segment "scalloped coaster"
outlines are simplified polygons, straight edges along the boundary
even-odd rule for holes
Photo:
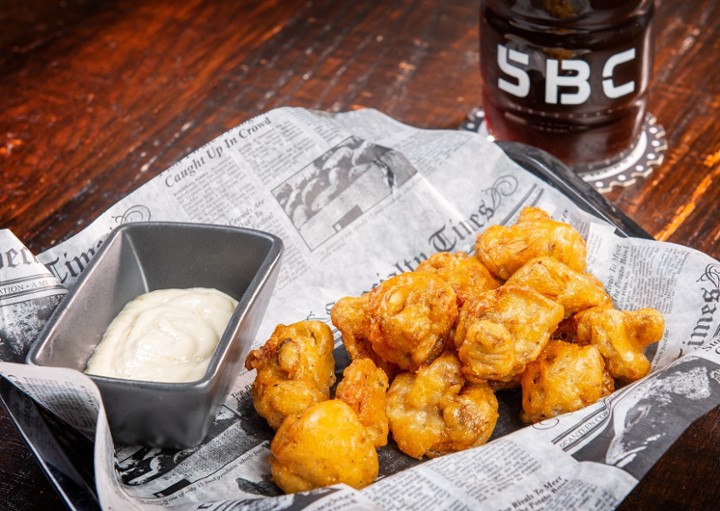
[[[657,121],[655,116],[649,113],[645,117],[642,132],[635,147],[625,158],[611,165],[589,171],[578,172],[579,176],[592,185],[601,193],[606,193],[616,186],[625,187],[635,184],[638,178],[647,178],[657,166],[661,165],[668,147],[665,130]],[[489,137],[484,121],[484,111],[479,107],[474,109],[468,114],[468,118],[461,124],[460,129],[476,132]]]

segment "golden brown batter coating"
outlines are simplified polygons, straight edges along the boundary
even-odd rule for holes
[[[386,395],[389,384],[387,374],[375,365],[369,358],[361,358],[353,361],[343,372],[343,377],[336,389],[336,398],[345,402],[356,412],[361,423],[367,428],[371,439],[376,447],[387,445],[388,429],[388,419],[386,413]]]
[[[257,374],[252,386],[253,403],[257,412],[266,419],[273,429],[278,429],[287,415],[301,412],[318,402],[329,399],[329,388],[335,383],[333,350],[334,344],[332,331],[325,323],[318,321],[303,321],[288,325],[279,324],[263,347],[251,351],[244,362],[247,369],[257,369]]]
[[[597,307],[583,312],[577,315],[577,330],[575,339],[577,343],[595,345],[606,360],[608,368],[613,377],[629,382],[637,380],[649,373],[651,365],[644,353],[644,349],[662,338],[664,331],[664,319],[661,313],[655,309],[645,308],[634,311],[622,311],[612,308]]]
[[[340,298],[329,313],[353,362],[346,368],[332,400],[328,394],[334,382],[333,340],[331,330],[322,322],[302,322],[289,326],[279,325],[265,346],[250,353],[245,366],[259,371],[252,388],[255,408],[277,432],[271,444],[270,462],[273,480],[288,494],[342,482],[359,489],[373,482],[379,471],[376,448],[387,444],[389,431],[401,451],[414,458],[433,457],[486,444],[498,421],[498,402],[493,391],[522,386],[522,421],[532,423],[586,407],[613,392],[616,378],[630,382],[647,374],[651,367],[642,349],[663,337],[663,317],[653,309],[625,312],[617,311],[600,281],[585,270],[586,243],[571,225],[555,221],[539,208],[525,208],[513,227],[490,226],[476,241],[474,257],[463,252],[434,254],[415,269],[392,277],[362,296]]]
[[[340,331],[345,348],[352,360],[368,358],[374,362],[376,366],[384,370],[391,380],[400,370],[396,365],[382,359],[378,354],[374,352],[368,338],[370,323],[367,307],[369,294],[366,293],[358,297],[344,297],[337,301],[331,309],[330,314],[332,323]]]
[[[464,303],[460,313],[454,339],[465,378],[473,382],[499,381],[507,383],[517,381],[518,376],[524,371],[526,365],[537,357],[545,346],[554,330],[563,318],[563,307],[532,289],[505,285]]]
[[[406,272],[383,282],[370,292],[367,310],[370,322],[369,334],[368,338],[374,352],[383,359],[396,365],[405,370],[416,370],[419,366],[432,360],[442,353],[458,313],[456,295],[451,286],[438,276],[425,272]]]
[[[550,341],[537,359],[528,365],[522,377],[522,395],[523,411],[521,415],[522,420],[528,423],[533,423],[580,409],[593,403],[614,391],[614,381],[606,369],[604,360],[598,349],[592,345],[582,346],[562,341]]]
[[[408,455],[419,459],[425,456],[433,457],[481,445],[487,442],[495,426],[498,416],[498,403],[494,394],[487,384],[467,384],[463,377],[458,359],[451,352],[446,352],[429,365],[421,367],[416,373],[406,372],[399,374],[392,383],[387,395],[387,412],[393,437],[400,449]]]
[[[366,429],[360,422],[355,412],[343,401],[335,399],[321,402],[309,408],[305,412],[288,416],[276,433],[271,443],[270,467],[273,481],[286,493],[305,491],[325,486],[341,483],[360,489],[374,482],[377,477],[379,469],[379,461],[375,447]]]
[[[589,273],[576,271],[565,264],[549,256],[542,256],[530,260],[514,273],[505,284],[531,288],[563,306],[566,318],[580,311],[597,306],[612,306],[612,300],[605,290],[603,285],[596,277]]]
[[[452,253],[448,252],[440,252],[434,254],[418,265],[415,271],[423,271],[435,273],[451,285],[457,296],[459,306],[466,301],[470,295],[496,288],[500,285],[500,282],[496,279],[479,259],[463,252]]]
[[[489,385],[484,383],[467,383],[456,398],[446,403],[443,409],[443,418],[446,425],[444,441],[431,447],[428,456],[432,457],[483,445],[487,442],[495,427],[498,417],[498,404],[495,394]]]
[[[544,210],[532,206],[522,210],[515,225],[508,226],[492,225],[478,236],[475,245],[475,254],[495,276],[506,281],[522,266],[533,258],[541,256],[551,256],[577,271],[584,272],[586,265],[586,242],[575,228],[566,223],[554,221]]]

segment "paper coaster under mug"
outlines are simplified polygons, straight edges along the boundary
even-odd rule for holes
[[[641,135],[635,148],[622,160],[606,167],[588,171],[578,172],[579,176],[592,185],[601,193],[609,192],[614,186],[627,187],[637,182],[637,178],[647,178],[655,168],[662,163],[667,146],[666,132],[653,115],[648,113],[645,118]],[[475,108],[468,115],[468,119],[461,124],[460,129],[472,131],[489,136],[484,122],[485,114],[481,108]]]

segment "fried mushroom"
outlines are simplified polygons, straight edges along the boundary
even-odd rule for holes
[[[459,361],[451,352],[445,352],[430,364],[422,367],[416,373],[403,372],[394,379],[387,394],[387,413],[393,438],[401,451],[412,457],[419,459],[424,456],[433,457],[481,445],[487,441],[495,427],[498,416],[498,402],[488,384],[468,384],[463,377]]]
[[[597,347],[607,362],[609,370],[612,376],[626,382],[636,381],[649,373],[651,365],[644,353],[644,349],[662,338],[664,331],[664,318],[660,312],[651,308],[645,308],[634,311],[623,311],[612,308],[596,307],[577,314],[577,328],[575,342],[582,344],[591,344]]]
[[[368,357],[375,365],[383,370],[391,380],[399,371],[397,365],[386,361],[373,351],[372,346],[368,338],[369,334],[370,322],[367,308],[368,300],[368,292],[358,297],[351,296],[343,297],[334,304],[330,312],[331,322],[340,331],[345,348],[352,361]]]
[[[286,416],[303,411],[316,403],[329,399],[330,388],[335,384],[333,349],[334,345],[333,335],[328,325],[320,321],[302,321],[288,325],[278,325],[265,345],[258,349],[252,350],[246,358],[245,365],[248,370],[256,368],[257,372],[251,391],[255,409],[268,423],[274,429],[278,429]]]
[[[504,285],[501,287],[484,293],[478,297],[465,303],[461,309],[455,333],[454,340],[465,378],[472,382],[484,382],[489,381],[509,383],[516,382],[528,363],[537,358],[564,315],[562,306],[531,289],[521,287]]]
[[[527,423],[533,423],[569,412],[578,410],[595,402],[614,391],[614,380],[605,367],[605,362],[599,350],[593,345],[582,346],[562,341],[550,341],[537,359],[529,363],[521,378],[522,394],[522,408],[521,419]]]
[[[350,365],[343,370],[343,377],[336,389],[335,398],[345,402],[356,412],[361,423],[367,428],[371,439],[376,447],[387,445],[388,431],[389,427],[386,412],[386,393],[389,385],[386,373],[375,365],[370,358],[361,358],[352,361]]]
[[[592,307],[601,306],[612,306],[612,300],[605,290],[603,285],[596,277],[589,273],[576,271],[567,265],[549,256],[541,256],[528,261],[509,278],[505,285],[512,285],[531,288],[563,306],[566,318],[573,314]]]
[[[521,267],[533,258],[548,255],[564,263],[576,271],[583,272],[586,267],[586,244],[579,232],[569,224],[553,220],[547,212],[535,207],[527,207],[522,210],[516,223],[510,226],[491,225],[477,237],[475,245],[475,254],[495,276],[506,281]]]
[[[464,252],[438,252],[419,264],[415,271],[435,273],[451,285],[457,296],[460,307],[471,295],[499,287],[500,283],[490,272],[479,259]]]
[[[438,276],[425,272],[406,272],[393,277],[383,282],[369,293],[367,309],[370,324],[368,337],[373,351],[384,360],[394,364],[402,369],[414,371],[423,364],[428,363],[442,353],[458,314],[456,295],[451,286]]]
[[[379,461],[376,449],[367,431],[349,405],[340,400],[332,399],[315,404],[304,412],[288,416],[277,431],[271,443],[270,467],[273,481],[286,493],[293,493],[335,484],[342,483],[360,489],[374,482],[377,477],[379,469]]]

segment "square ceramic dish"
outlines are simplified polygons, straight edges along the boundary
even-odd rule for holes
[[[202,224],[150,222],[121,225],[112,232],[53,315],[28,353],[27,362],[32,365],[66,367],[82,371],[109,324],[125,305],[140,294],[157,289],[203,287],[216,288],[239,301],[202,380],[186,383],[165,383],[127,380],[91,375],[101,392],[114,440],[120,443],[176,448],[192,447],[201,443],[240,370],[264,315],[278,274],[283,245],[279,237],[257,230]]]

